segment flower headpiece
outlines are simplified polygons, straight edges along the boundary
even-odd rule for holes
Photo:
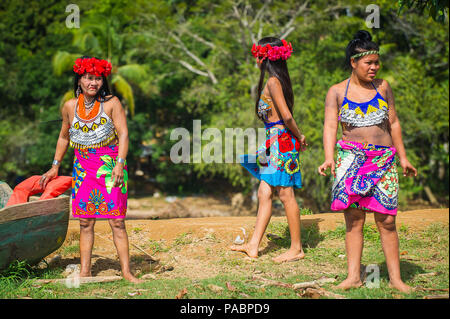
[[[290,57],[293,51],[291,42],[288,44],[284,39],[282,40],[283,46],[272,46],[268,44],[264,46],[253,44],[251,52],[255,58],[262,58],[263,61],[267,57],[269,60],[274,61],[279,59],[286,60]]]
[[[96,76],[100,76],[102,75],[106,77],[111,73],[112,68],[111,63],[106,60],[99,59],[92,57],[94,58],[78,58],[75,62],[73,69],[74,72],[82,76],[85,73],[90,73]]]

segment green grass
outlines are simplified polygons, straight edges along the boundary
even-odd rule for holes
[[[193,239],[192,240],[191,232],[188,232],[180,234],[175,240],[174,245],[175,246],[180,246],[187,245],[191,243],[192,243]]]
[[[79,243],[77,244],[72,245],[64,247],[63,247],[61,251],[61,255],[64,256],[72,254],[79,252]]]
[[[444,293],[437,290],[418,290],[408,294],[403,294],[388,287],[388,273],[378,233],[371,223],[364,227],[365,238],[362,265],[376,264],[380,271],[380,288],[371,288],[363,287],[342,292],[332,288],[346,277],[345,239],[345,225],[340,225],[334,230],[320,233],[315,224],[302,229],[302,238],[306,254],[304,259],[294,263],[274,264],[270,259],[288,249],[290,242],[287,222],[271,222],[266,233],[277,235],[275,239],[269,240],[267,247],[256,262],[234,252],[230,253],[227,249],[213,249],[211,245],[204,248],[208,253],[209,266],[220,269],[220,275],[202,279],[195,279],[187,272],[182,276],[170,279],[163,274],[156,274],[157,278],[138,285],[131,284],[123,280],[116,282],[82,285],[78,288],[69,288],[62,284],[36,284],[34,279],[61,278],[64,269],[55,267],[40,269],[16,262],[0,274],[0,298],[34,298],[41,299],[64,298],[113,298],[128,299],[151,298],[174,298],[186,287],[187,293],[183,298],[258,298],[299,298],[298,291],[293,289],[267,285],[262,281],[252,278],[256,274],[261,277],[286,283],[295,283],[309,281],[323,277],[336,278],[336,282],[324,285],[324,289],[352,299],[361,299],[422,298],[427,295]],[[448,225],[440,224],[433,224],[420,232],[404,226],[398,228],[400,243],[402,279],[410,286],[431,289],[449,289],[449,272]],[[154,252],[176,252],[181,248],[189,250],[190,245],[198,245],[191,233],[187,232],[179,235],[171,247],[167,247],[160,242],[152,241],[148,242]],[[221,240],[212,236],[208,242],[212,245]],[[213,290],[211,285],[222,287],[219,291]],[[227,287],[227,282],[236,289],[230,291]]]
[[[155,254],[161,252],[166,252],[170,249],[166,247],[165,246],[161,241],[149,240],[148,244],[147,242],[147,246],[150,250],[151,249],[152,254]]]

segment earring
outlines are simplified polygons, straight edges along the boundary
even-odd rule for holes
[[[78,98],[81,93],[82,93],[81,88],[79,85],[76,91],[76,95]]]

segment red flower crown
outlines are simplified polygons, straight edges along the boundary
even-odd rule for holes
[[[93,74],[96,76],[100,76],[102,75],[106,77],[111,73],[112,65],[106,60],[100,59],[94,58],[78,58],[75,62],[73,69],[74,72],[80,75],[87,73]]]
[[[283,46],[272,46],[268,44],[264,46],[253,44],[251,52],[254,57],[262,58],[263,61],[266,57],[267,58],[272,61],[280,59],[287,60],[291,55],[293,51],[292,44],[290,43],[288,44],[284,39],[282,40]]]

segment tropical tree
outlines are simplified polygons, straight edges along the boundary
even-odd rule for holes
[[[129,51],[127,45],[131,41],[128,34],[124,33],[118,33],[121,28],[119,19],[114,16],[104,17],[99,21],[97,12],[91,11],[86,19],[84,19],[80,28],[73,31],[73,38],[72,45],[77,51],[76,53],[64,51],[57,51],[53,57],[52,62],[54,74],[60,77],[64,72],[72,70],[73,64],[76,59],[84,55],[95,56],[101,58],[105,58],[112,63],[113,68],[111,74],[111,84],[113,88],[124,100],[124,106],[130,112],[132,116],[135,114],[135,101],[132,84],[136,85],[145,93],[151,93],[154,88],[151,84],[151,78],[148,73],[148,69],[145,65],[133,62],[130,55],[133,51]],[[70,98],[73,98],[73,91],[69,90],[63,96],[61,100],[61,105]]]

